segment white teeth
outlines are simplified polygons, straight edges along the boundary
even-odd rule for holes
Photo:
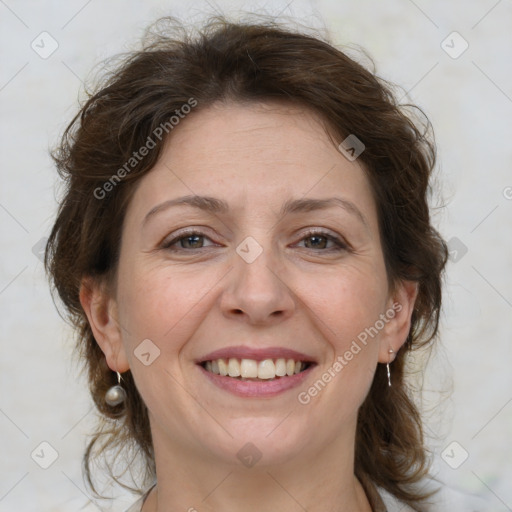
[[[258,377],[258,364],[255,360],[245,359],[241,359],[241,377],[246,378],[254,378]]]
[[[292,376],[299,373],[305,369],[306,363],[290,359],[280,358],[275,360],[269,359],[258,361],[251,359],[244,359],[231,358],[227,359],[218,359],[205,362],[204,367],[209,372],[222,376],[239,377],[243,379],[253,379],[270,380],[276,377]]]
[[[220,375],[225,376],[229,375],[228,374],[228,366],[226,360],[222,359],[218,359],[217,361]]]
[[[230,358],[228,364],[228,375],[231,377],[236,377],[240,376],[240,363],[237,359],[233,358]]]
[[[272,359],[266,359],[258,363],[258,378],[267,380],[275,378],[276,374],[275,365]]]
[[[276,360],[275,365],[275,372],[276,376],[280,376],[281,377],[286,375],[286,360],[282,358]]]

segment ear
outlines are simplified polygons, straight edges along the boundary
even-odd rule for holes
[[[411,319],[418,291],[418,283],[411,281],[403,281],[398,284],[396,289],[388,303],[388,308],[384,315],[387,321],[380,337],[379,362],[384,363],[389,363],[395,359],[396,355],[407,339],[411,325]],[[389,353],[391,349],[394,353]]]
[[[121,329],[117,319],[117,303],[115,299],[108,290],[106,285],[98,280],[89,277],[83,279],[81,283],[79,298],[82,306],[86,314],[95,339],[98,344],[105,355],[108,366],[114,371],[122,373],[129,369],[129,365],[122,341]]]

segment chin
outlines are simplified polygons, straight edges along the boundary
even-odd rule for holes
[[[231,465],[252,467],[257,465],[259,468],[283,465],[291,462],[300,455],[303,456],[312,446],[313,438],[318,437],[318,433],[314,436],[312,435],[311,426],[294,424],[290,417],[285,419],[288,413],[284,412],[281,417],[260,417],[250,418],[246,417],[233,420],[223,425],[232,437],[223,431],[223,435],[219,437],[206,436],[202,433],[206,450],[210,452],[213,457],[227,465]]]

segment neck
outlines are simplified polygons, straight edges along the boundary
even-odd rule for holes
[[[258,512],[262,510],[277,510],[285,512],[296,512],[304,510],[311,512],[371,512],[371,507],[361,484],[354,475],[353,463],[353,443],[349,445],[352,449],[344,449],[343,442],[336,442],[321,450],[305,451],[292,459],[280,464],[258,464],[248,469],[241,465],[223,464],[216,460],[208,460],[204,457],[181,453],[179,448],[158,442],[159,436],[155,434],[154,439],[156,458],[157,484],[144,503],[143,512],[166,512],[170,510],[185,510],[191,512],[212,512],[221,510],[225,512],[237,512],[242,509],[246,512]]]

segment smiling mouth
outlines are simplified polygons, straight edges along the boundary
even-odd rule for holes
[[[313,363],[306,361],[297,361],[293,359],[287,359],[283,358],[258,360],[253,359],[221,358],[222,359],[209,360],[200,364],[207,371],[214,374],[233,378],[239,380],[268,381],[288,377],[302,372],[308,369]]]

